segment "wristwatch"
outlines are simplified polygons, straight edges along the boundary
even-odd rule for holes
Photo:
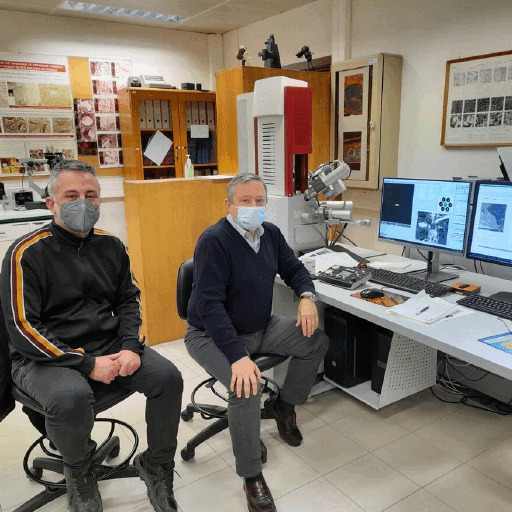
[[[307,298],[314,302],[315,304],[318,300],[318,299],[317,295],[313,292],[303,292],[305,293],[301,294],[300,299]]]

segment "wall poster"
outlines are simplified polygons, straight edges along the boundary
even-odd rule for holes
[[[343,159],[349,166],[351,170],[350,180],[368,180],[368,158],[369,132],[368,127],[370,96],[370,72],[368,67],[353,70],[339,71],[339,89],[338,93],[339,101],[339,111],[344,113],[338,117],[338,146]]]
[[[502,52],[447,61],[446,68],[445,90],[441,144],[448,147],[501,146],[512,145],[512,51]]]
[[[89,123],[89,119],[83,118],[81,124],[77,126],[77,130],[83,130],[79,136],[96,144],[98,159],[100,167],[119,167],[123,165],[122,150],[117,93],[118,89],[125,86],[128,78],[131,74],[131,61],[125,60],[89,59],[93,96],[92,105],[94,117],[94,125],[83,126],[83,121]]]
[[[20,174],[20,161],[25,158],[42,159],[45,152],[62,152],[66,158],[77,158],[71,91],[67,58],[57,56],[0,52],[0,156],[1,174]],[[34,168],[39,172],[49,171],[46,165]]]

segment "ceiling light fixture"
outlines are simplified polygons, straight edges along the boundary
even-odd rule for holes
[[[81,12],[86,12],[132,18],[142,19],[146,19],[154,21],[160,21],[172,23],[180,23],[186,20],[186,17],[177,15],[171,15],[125,8],[121,8],[88,3],[66,0],[59,6],[63,9],[71,10]]]

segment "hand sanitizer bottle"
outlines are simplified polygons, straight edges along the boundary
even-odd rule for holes
[[[187,156],[187,160],[185,164],[184,170],[184,174],[186,179],[190,179],[194,178],[194,168],[190,158],[190,155],[185,155]]]

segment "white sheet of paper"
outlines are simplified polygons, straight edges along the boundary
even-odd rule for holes
[[[157,165],[161,165],[163,160],[172,146],[174,142],[168,137],[161,132],[157,130],[149,142],[144,152],[144,156],[148,157],[151,160]]]
[[[191,128],[191,138],[209,138],[209,128],[207,124],[202,124],[198,125],[196,124],[192,124],[190,128]]]

